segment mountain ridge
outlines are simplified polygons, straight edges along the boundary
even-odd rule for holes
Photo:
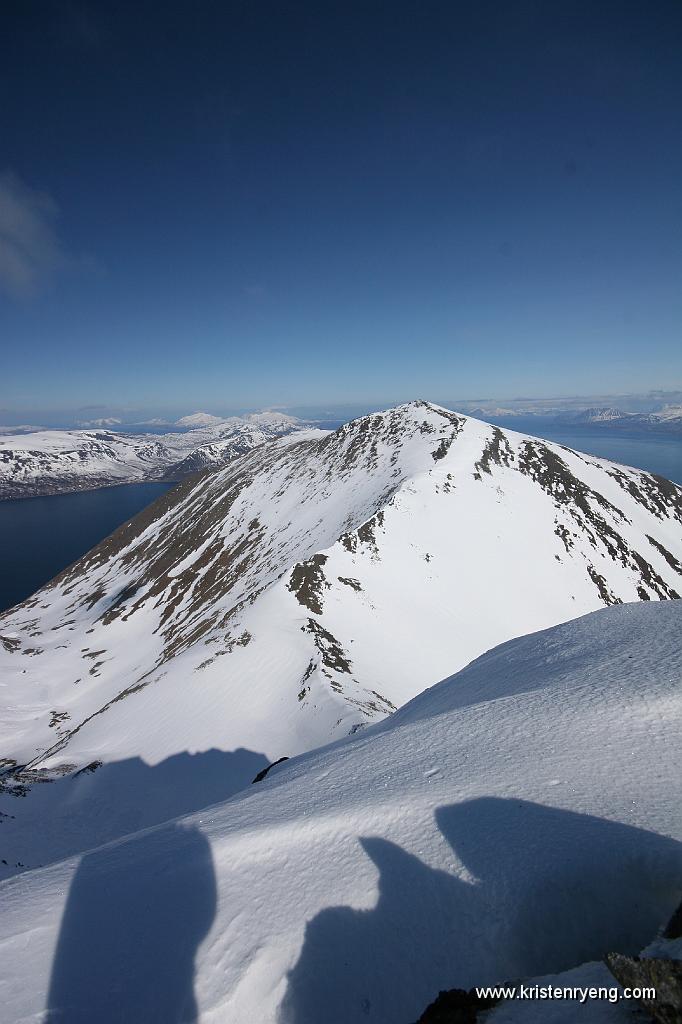
[[[118,530],[32,598],[0,619],[1,662],[10,709],[3,712],[1,755],[18,764],[57,770],[64,759],[81,766],[95,760],[139,756],[160,760],[187,748],[251,749],[272,760],[323,744],[389,714],[424,688],[500,642],[613,602],[675,598],[682,588],[682,489],[663,479],[480,422],[422,401],[362,418],[329,433],[304,438],[294,433],[244,454],[224,468],[189,479]],[[165,727],[150,734],[141,723],[162,710]]]

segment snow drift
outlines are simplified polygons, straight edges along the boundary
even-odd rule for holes
[[[566,970],[611,951],[635,952],[651,940],[682,894],[682,826],[679,797],[682,602],[616,606],[502,645],[414,699],[390,718],[350,738],[284,763],[243,794],[201,812],[2,883],[0,1021],[52,1020],[113,1022],[238,1021],[247,1024],[410,1024],[442,988],[467,987]],[[570,1007],[574,1020],[606,1019],[602,1004]],[[555,1019],[543,1003],[543,1020]],[[591,978],[603,968],[583,968]]]

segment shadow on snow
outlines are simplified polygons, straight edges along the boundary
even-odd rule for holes
[[[212,749],[195,755],[185,752],[170,757],[155,765],[149,765],[139,757],[103,764],[93,770],[86,769],[48,784],[34,785],[22,800],[6,795],[3,807],[13,816],[3,821],[2,855],[11,868],[16,861],[30,868],[47,865],[141,830],[225,801],[250,784],[258,772],[268,766],[269,760],[263,755],[244,749],[228,752]]]
[[[90,848],[164,821],[169,823],[83,855],[73,879],[62,919],[48,996],[46,1022],[59,1024],[191,1024],[198,1019],[194,988],[196,950],[210,929],[216,911],[216,882],[209,843],[197,828],[172,822],[173,818],[225,800],[244,787],[270,762],[264,755],[241,749],[228,753],[214,749],[200,754],[181,753],[151,767],[138,758],[111,763],[29,792],[33,812],[43,810],[42,829],[48,846],[46,859],[56,860],[84,847],[79,823],[85,822]]]
[[[373,910],[328,907],[307,924],[300,958],[289,974],[287,990],[280,1011],[280,1024],[362,1024],[369,1019],[381,1024],[405,1024],[416,1019],[440,989],[487,984],[559,971],[602,956],[609,949],[633,954],[649,942],[677,904],[682,886],[682,844],[658,834],[598,818],[517,800],[480,798],[436,810],[437,825],[472,880],[430,866],[383,838],[361,838],[362,847],[378,869],[378,900]]]
[[[173,823],[83,856],[72,883],[62,921],[49,990],[46,1021],[52,1024],[191,1024],[198,1019],[194,988],[194,960],[197,948],[209,930],[215,916],[216,900],[215,878],[209,843],[197,829]]]

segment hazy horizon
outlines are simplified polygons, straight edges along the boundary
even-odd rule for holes
[[[652,412],[669,405],[682,405],[682,389],[658,389],[647,392],[571,395],[442,397],[417,394],[378,398],[374,401],[361,402],[349,400],[337,402],[283,405],[244,405],[234,406],[200,403],[193,405],[130,407],[111,405],[90,405],[61,409],[0,409],[0,433],[3,427],[31,426],[52,429],[62,427],[142,426],[163,428],[176,425],[178,419],[199,412],[217,416],[237,416],[260,411],[277,411],[305,419],[347,419],[420,399],[465,413],[476,409],[519,412],[536,415],[585,410],[594,406],[616,408],[623,412]],[[114,421],[108,424],[101,421],[108,419]]]

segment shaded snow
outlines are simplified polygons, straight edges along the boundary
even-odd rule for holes
[[[596,976],[589,964],[609,950],[634,953],[649,942],[682,895],[682,825],[679,797],[682,602],[620,605],[508,643],[422,694],[384,722],[341,742],[284,763],[245,793],[195,815],[2,883],[0,1021],[37,1020],[47,1006],[71,1021],[181,1021],[239,1021],[263,1024],[409,1024],[442,989],[556,975],[586,963],[578,979]],[[605,1004],[590,1004],[575,1020],[616,1021]],[[85,849],[88,826],[80,815]]]

